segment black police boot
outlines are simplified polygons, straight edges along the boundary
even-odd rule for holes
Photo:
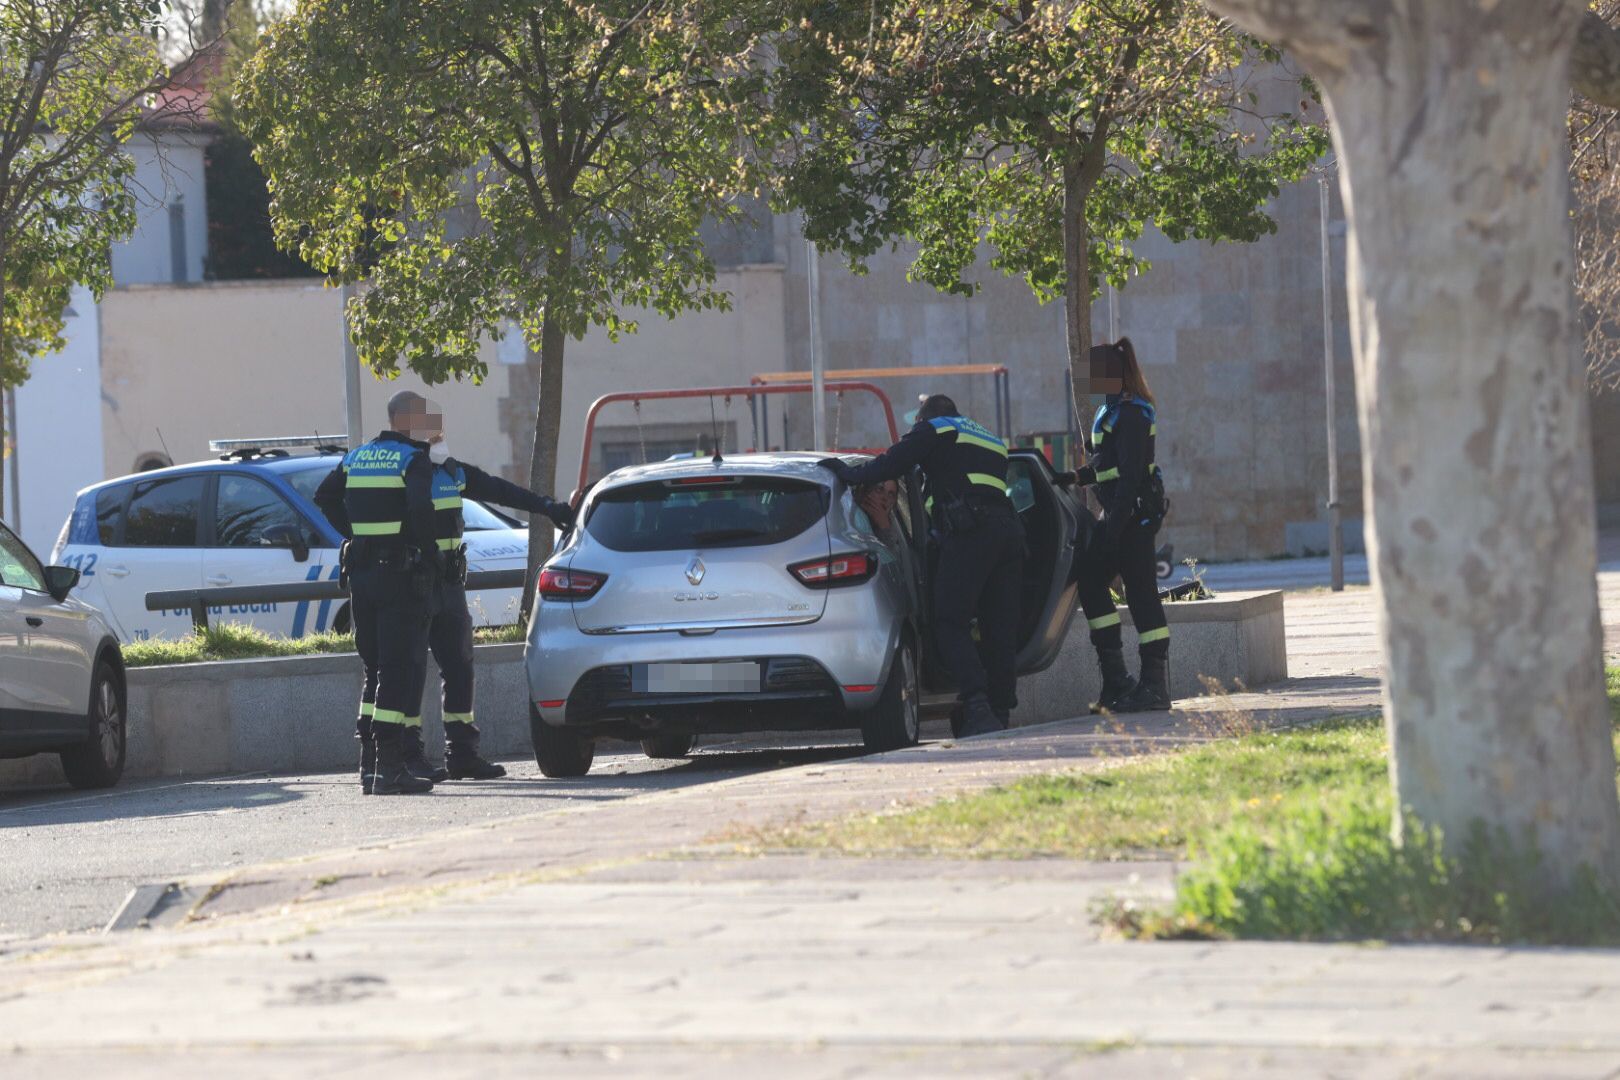
[[[375,778],[377,757],[375,740],[369,719],[363,719],[357,726],[356,738],[360,743],[360,754],[359,773],[363,794],[371,794]]]
[[[1105,711],[1118,711],[1119,703],[1136,688],[1137,682],[1130,676],[1121,647],[1105,649],[1100,647],[1097,651],[1099,666],[1102,676],[1102,686],[1098,701],[1090,705],[1089,711],[1094,714]]]
[[[1115,713],[1130,713],[1168,710],[1172,703],[1168,685],[1167,656],[1153,656],[1143,655],[1141,659],[1141,674],[1136,687],[1122,698],[1114,708]]]
[[[448,770],[441,766],[435,765],[426,759],[421,725],[415,725],[404,728],[405,765],[414,776],[433,782],[439,782],[449,778]]]
[[[1000,732],[1003,726],[984,695],[976,695],[963,703],[963,721],[960,737],[965,738]]]
[[[433,781],[415,775],[406,766],[405,755],[408,730],[402,725],[387,723],[373,723],[373,732],[376,749],[376,773],[371,792],[376,795],[409,794],[427,793],[433,789]]]
[[[507,774],[504,767],[482,758],[479,753],[479,730],[474,723],[453,721],[445,723],[446,741],[446,763],[449,778],[455,780],[485,780],[503,777]]]

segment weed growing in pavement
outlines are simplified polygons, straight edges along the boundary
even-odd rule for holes
[[[306,635],[295,639],[283,638],[245,624],[222,623],[211,625],[206,631],[171,640],[149,640],[130,643],[122,647],[126,667],[138,667],[275,657],[354,652],[354,635],[329,632]],[[475,629],[475,644],[493,644],[523,641],[525,631],[521,625]]]

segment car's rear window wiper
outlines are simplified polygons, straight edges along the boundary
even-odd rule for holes
[[[761,537],[769,535],[769,531],[755,528],[728,528],[693,532],[692,537],[693,541],[699,543],[713,543],[734,540]]]

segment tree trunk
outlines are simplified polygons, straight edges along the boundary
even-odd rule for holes
[[[0,377],[0,519],[10,520],[7,513],[5,472],[8,464],[7,459],[8,455],[5,451],[9,429],[4,407],[4,400],[8,388],[4,378]],[[6,294],[6,258],[7,250],[4,238],[0,235],[0,376],[6,371],[6,360],[5,323],[4,314]]]
[[[536,406],[536,421],[529,477],[529,486],[532,491],[566,498],[566,492],[555,492],[558,442],[560,431],[566,334],[560,322],[548,315],[543,320],[541,339],[539,384]],[[555,527],[549,518],[537,514],[530,517],[527,573],[521,608],[525,618],[532,609],[537,570],[553,550]],[[566,275],[570,258],[564,254],[559,277]]]
[[[1064,314],[1073,407],[1077,418],[1077,431],[1085,432],[1091,420],[1089,377],[1089,354],[1092,343],[1092,296],[1089,265],[1089,228],[1086,203],[1094,181],[1087,183],[1086,161],[1072,153],[1064,165],[1063,223],[1062,241],[1064,250],[1065,272]],[[1083,460],[1083,452],[1076,455]]]
[[[1589,418],[1575,322],[1564,125],[1569,96],[1569,52],[1585,6],[1575,0],[1506,3],[1344,4],[1342,0],[1211,0],[1211,6],[1294,52],[1322,83],[1328,102],[1349,226],[1348,278],[1374,585],[1379,595],[1392,776],[1399,805],[1444,832],[1454,852],[1477,822],[1520,838],[1533,829],[1551,884],[1567,883],[1584,864],[1620,881],[1620,828],[1595,579],[1595,520]]]

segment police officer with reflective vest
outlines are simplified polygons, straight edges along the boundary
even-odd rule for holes
[[[432,490],[436,544],[445,562],[445,573],[439,583],[436,609],[429,631],[428,644],[441,673],[444,728],[446,737],[445,768],[434,772],[434,779],[494,779],[505,775],[505,768],[481,758],[474,708],[473,627],[465,590],[467,563],[464,535],[463,498],[545,515],[563,529],[573,523],[573,510],[564,504],[441,454],[442,430],[429,438],[435,459]]]
[[[412,771],[407,762],[420,744],[420,704],[425,674],[429,626],[442,572],[434,533],[433,470],[426,438],[439,426],[424,397],[402,390],[388,402],[389,427],[371,441],[350,451],[316,491],[314,502],[346,539],[340,563],[351,594],[350,608],[357,646],[366,674],[356,731],[362,743],[360,773],[366,794],[411,794],[431,791],[434,781]]]
[[[1007,493],[1007,447],[1001,439],[962,414],[950,398],[937,394],[924,400],[915,426],[896,444],[870,462],[854,467],[834,457],[821,462],[850,486],[900,479],[921,466],[931,524],[939,543],[939,561],[933,584],[934,633],[941,658],[956,676],[963,704],[962,736],[980,735],[1004,729],[1016,704],[1016,638],[1025,543],[1024,531]],[[980,642],[973,640],[972,620],[977,615]]]
[[[1155,456],[1156,412],[1154,399],[1128,337],[1094,347],[1090,350],[1090,390],[1106,395],[1091,428],[1092,454],[1088,465],[1070,478],[1084,484],[1094,484],[1104,514],[1091,528],[1084,552],[1077,561],[1078,591],[1102,674],[1102,691],[1091,711],[1134,712],[1168,709],[1171,703],[1167,673],[1169,630],[1158,590],[1154,539],[1169,508]],[[1119,615],[1109,587],[1116,574],[1121,578],[1139,643],[1140,677],[1132,680],[1124,658]]]

